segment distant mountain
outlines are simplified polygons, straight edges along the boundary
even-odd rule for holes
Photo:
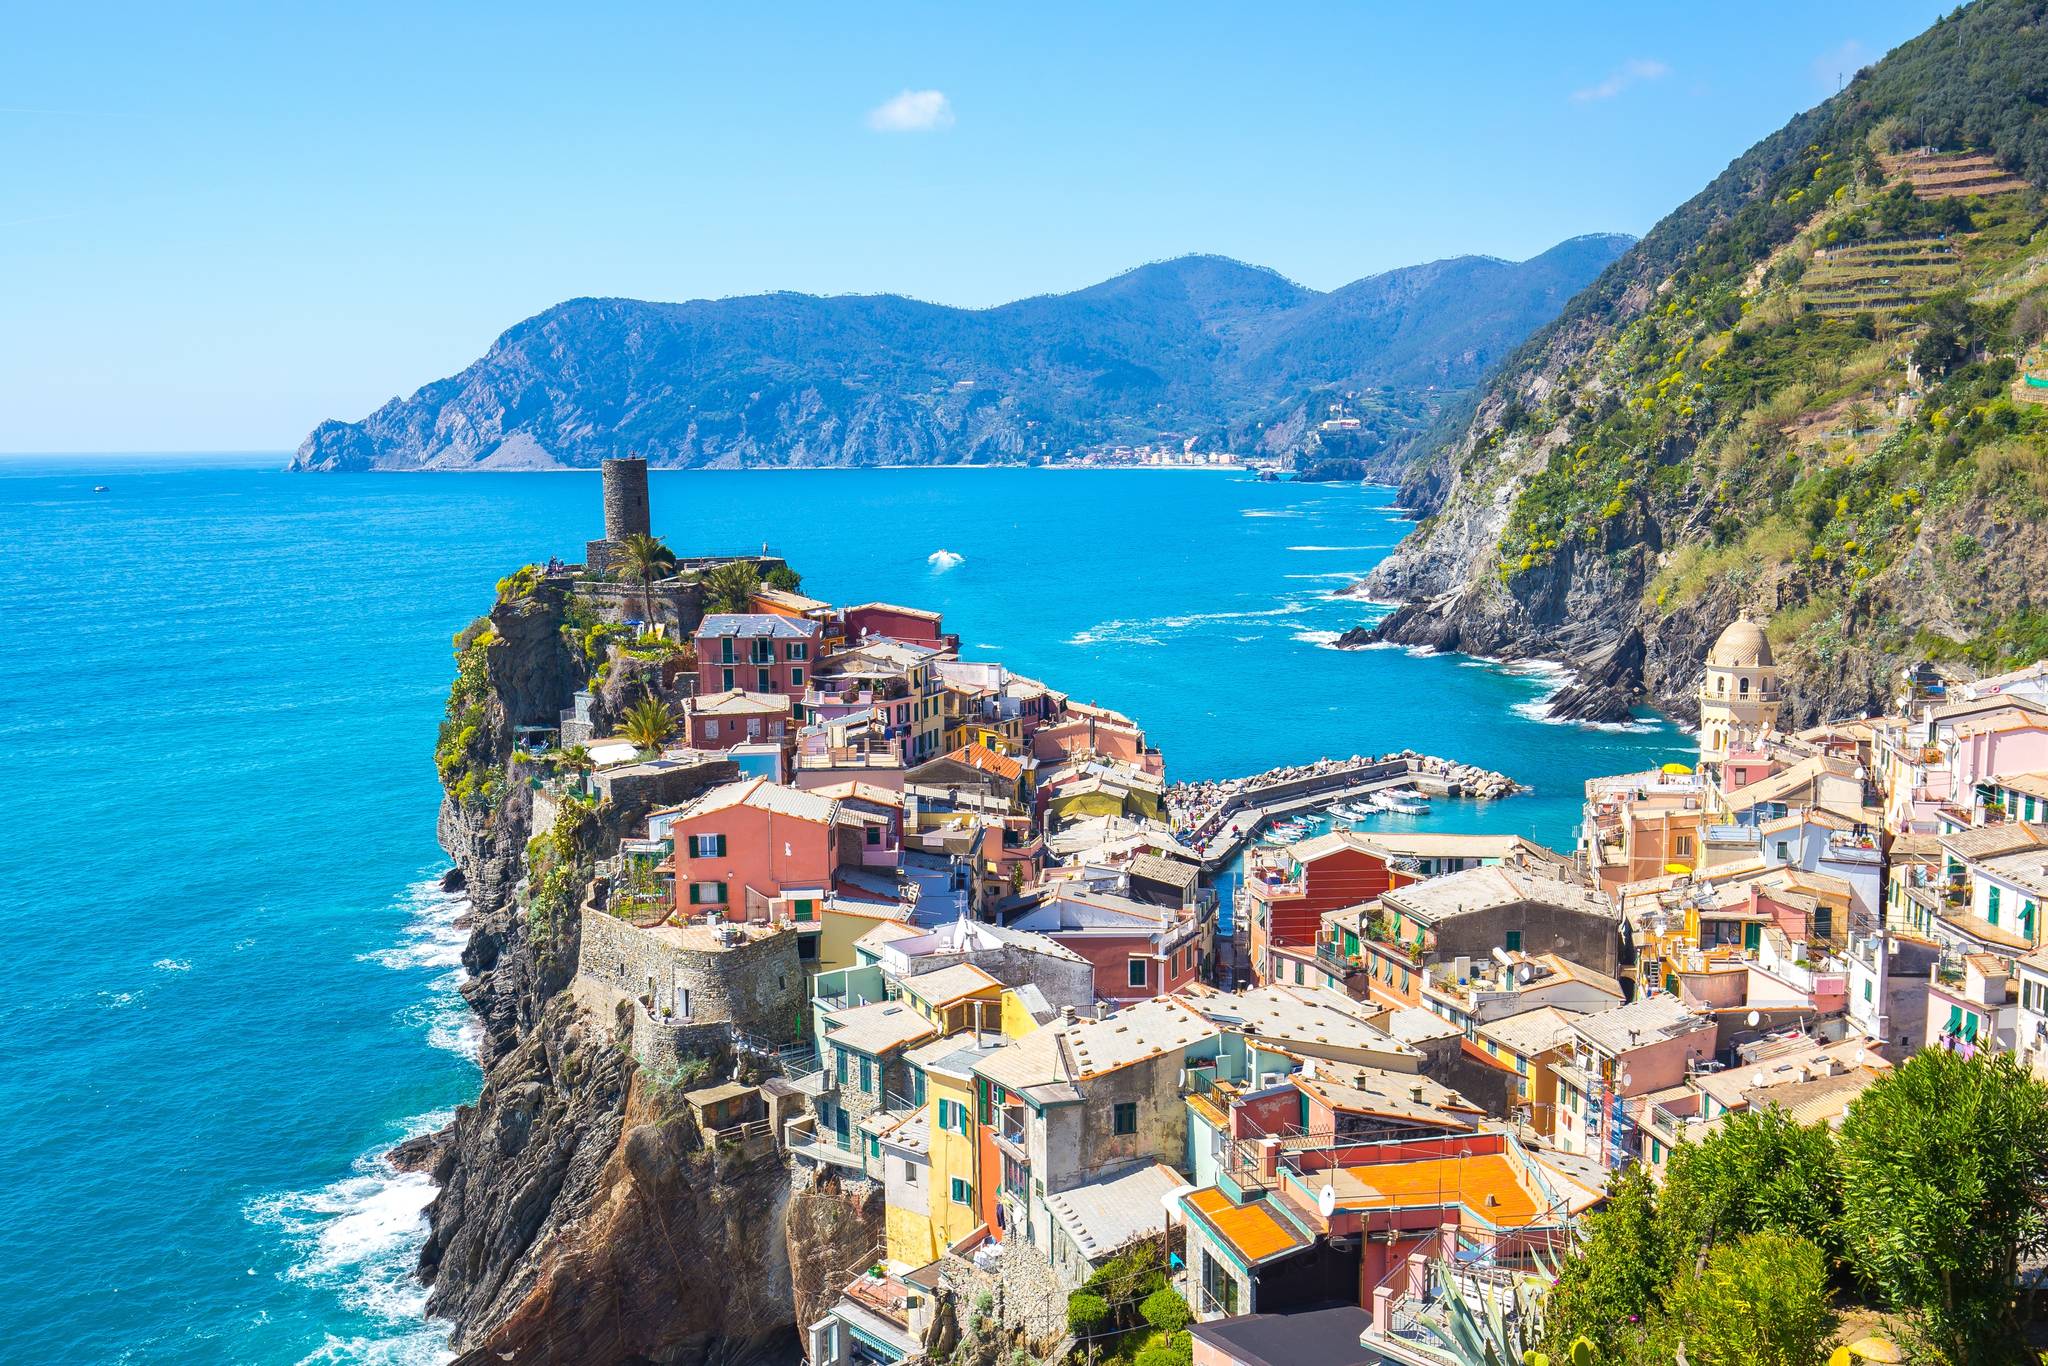
[[[514,326],[468,369],[387,404],[360,422],[324,421],[302,444],[292,465],[309,470],[542,468],[592,466],[605,456],[635,452],[664,467],[825,466],[1026,461],[1107,443],[1201,440],[1277,450],[1309,449],[1332,401],[1369,413],[1367,429],[1386,441],[1426,426],[1445,397],[1467,390],[1632,243],[1625,235],[1577,237],[1523,263],[1468,256],[1383,273],[1326,293],[1304,288],[1269,270],[1214,256],[1195,256],[1144,266],[1075,293],[1036,297],[985,310],[955,309],[894,296],[819,297],[789,293],[671,304],[619,299],[573,299]]]

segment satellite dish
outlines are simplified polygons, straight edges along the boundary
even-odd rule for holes
[[[1518,977],[1521,982],[1526,983],[1532,978],[1534,972],[1533,965],[1525,963],[1520,966],[1518,973]]]
[[[1767,1079],[1766,1074],[1761,1070],[1757,1070],[1752,1075],[1751,1079],[1753,1087],[1761,1089],[1766,1085]]]
[[[1622,1090],[1626,1091],[1632,1083],[1632,1074],[1624,1070],[1619,1077],[1617,1083]]]
[[[1746,1016],[1747,1024],[1753,1028],[1760,1024],[1761,1017],[1758,1011],[1751,1009]]]
[[[1336,1194],[1333,1185],[1326,1184],[1318,1191],[1318,1208],[1323,1217],[1328,1218],[1333,1215],[1336,1207]]]
[[[1864,1049],[1859,1048],[1855,1052],[1853,1056],[1854,1063],[1859,1066],[1864,1065],[1866,1058],[1866,1054]]]

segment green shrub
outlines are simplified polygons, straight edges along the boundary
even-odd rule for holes
[[[1110,1316],[1110,1305],[1101,1296],[1084,1291],[1075,1292],[1069,1296],[1067,1311],[1068,1330],[1076,1336],[1087,1336],[1097,1332],[1106,1324]]]
[[[1140,1307],[1140,1313],[1149,1325],[1166,1333],[1174,1333],[1186,1327],[1192,1320],[1193,1314],[1185,1300],[1169,1286],[1163,1286],[1149,1294]]]
[[[1185,1331],[1157,1334],[1137,1351],[1133,1366],[1190,1366],[1192,1358],[1192,1336]]]

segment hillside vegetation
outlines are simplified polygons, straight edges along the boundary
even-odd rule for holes
[[[1739,605],[1766,611],[1795,671],[1795,697],[1809,716],[1879,702],[1891,666],[1912,655],[1953,658],[1984,666],[2048,654],[2048,611],[2038,586],[2048,570],[2048,411],[2024,377],[2048,328],[2048,213],[2037,187],[2048,174],[2048,33],[2041,3],[1987,0],[1939,23],[1751,151],[1662,223],[1504,367],[1462,430],[1444,431],[1409,491],[1432,514],[1372,587],[1422,602],[1390,623],[1389,634],[1495,652],[1623,659],[1608,700],[1644,693],[1680,712],[1706,645]]]
[[[537,468],[593,465],[605,455],[642,454],[659,467],[1025,462],[1102,444],[1197,440],[1210,449],[1296,451],[1317,445],[1316,420],[1335,399],[1384,416],[1374,449],[1427,427],[1446,396],[1466,392],[1630,244],[1625,237],[1576,238],[1521,264],[1471,256],[1387,272],[1326,293],[1302,287],[1271,271],[1216,257],[1191,257],[1142,267],[1090,288],[976,311],[890,296],[832,297],[783,294],[671,304],[621,299],[574,299],[511,328],[472,366],[354,422],[323,422],[299,449],[296,468]]]

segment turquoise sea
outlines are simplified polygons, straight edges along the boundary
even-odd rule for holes
[[[600,528],[594,475],[284,476],[279,457],[15,457],[0,462],[1,742],[12,779],[0,789],[0,886],[12,981],[0,997],[0,1095],[16,1187],[0,1208],[0,1360],[167,1362],[429,1361],[442,1346],[407,1272],[422,1235],[426,1179],[393,1176],[375,1156],[394,1140],[443,1120],[478,1084],[457,987],[460,901],[435,892],[433,737],[450,668],[449,636],[489,603],[494,581],[519,563],[577,551]],[[970,655],[987,656],[1139,718],[1167,754],[1170,776],[1221,776],[1314,757],[1410,747],[1506,770],[1536,791],[1489,807],[1439,802],[1437,828],[1519,830],[1569,849],[1582,779],[1684,754],[1689,741],[1661,722],[1621,732],[1542,723],[1527,714],[1557,679],[1456,658],[1325,648],[1369,610],[1329,595],[1382,557],[1405,530],[1386,489],[1256,483],[1232,473],[943,470],[655,474],[655,527],[685,553],[771,547],[804,571],[807,591],[837,600],[891,599],[942,609]]]

